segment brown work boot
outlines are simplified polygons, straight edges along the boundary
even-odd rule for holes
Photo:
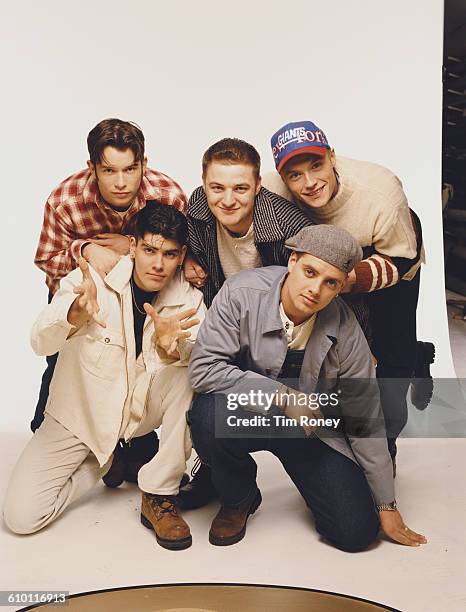
[[[158,543],[163,547],[170,550],[181,550],[190,547],[192,543],[192,538],[189,527],[182,517],[178,515],[178,512],[175,504],[171,498],[143,492],[141,504],[141,523],[149,529],[153,529]]]
[[[209,532],[209,540],[211,544],[219,546],[231,545],[237,543],[244,537],[246,530],[246,525],[248,517],[254,513],[261,503],[262,499],[259,489],[256,489],[256,492],[245,503],[240,506],[235,508],[227,506],[222,506],[214,519]]]

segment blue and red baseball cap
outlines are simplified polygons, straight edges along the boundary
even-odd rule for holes
[[[309,153],[324,156],[327,150],[331,149],[324,132],[313,123],[309,121],[300,121],[286,124],[273,135],[271,139],[271,146],[277,171],[280,172],[286,162],[293,157],[305,153]]]

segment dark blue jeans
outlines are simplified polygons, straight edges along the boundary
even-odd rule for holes
[[[420,269],[412,281],[401,281],[392,287],[377,291],[370,292],[367,297],[371,315],[371,322],[373,338],[372,351],[378,361],[377,370],[377,377],[379,384],[381,404],[386,423],[388,447],[392,458],[396,455],[396,440],[405,426],[408,418],[408,410],[406,397],[415,365],[417,344],[416,317],[420,279]]]
[[[49,389],[58,357],[58,353],[46,357],[47,367],[43,374],[37,403],[33,419],[30,423],[30,427],[33,433],[40,427],[44,419],[44,413],[49,394]],[[50,291],[48,294],[48,303],[49,305],[53,297],[53,295]]]
[[[210,466],[212,471],[212,481],[219,494],[222,504],[235,507],[245,501],[257,488],[256,481],[257,465],[250,453],[261,450],[272,452],[280,461],[314,516],[317,531],[334,546],[346,551],[354,552],[366,549],[378,537],[379,519],[368,483],[362,470],[356,463],[334,450],[316,437],[305,438],[300,426],[292,433],[288,427],[285,436],[275,427],[235,427],[235,438],[216,437],[215,418],[224,418],[228,415],[251,418],[255,413],[238,409],[233,412],[227,410],[225,396],[217,394],[204,394],[196,397],[187,416],[191,429],[193,444],[202,461]]]
[[[58,353],[46,357],[47,367],[43,374],[37,403],[33,419],[30,424],[30,427],[33,433],[40,427],[44,419],[44,413],[49,394],[49,389],[58,357]]]

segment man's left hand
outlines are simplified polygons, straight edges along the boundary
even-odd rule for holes
[[[191,257],[187,256],[184,261],[184,269],[185,279],[191,284],[200,289],[205,285],[207,278],[207,274],[201,266]]]
[[[126,255],[129,253],[130,245],[130,241],[128,236],[120,234],[108,233],[103,233],[95,236],[91,239],[89,241],[95,244],[112,249],[114,251],[120,255]]]
[[[188,320],[198,311],[194,308],[188,309],[170,317],[164,317],[157,314],[155,310],[149,303],[144,303],[144,311],[151,317],[154,323],[156,345],[162,349],[170,357],[179,359],[178,342],[183,339],[190,337],[191,333],[186,330],[198,324],[201,320],[197,319]]]
[[[407,546],[418,546],[427,543],[427,539],[424,536],[413,531],[406,526],[399,512],[390,510],[386,511],[382,511],[379,513],[381,528],[386,535],[393,540]]]

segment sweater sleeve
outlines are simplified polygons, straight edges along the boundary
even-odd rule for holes
[[[372,245],[373,253],[358,264],[355,269],[356,279],[352,292],[356,293],[367,292],[383,289],[394,285],[400,281],[404,275],[418,261],[420,250],[417,243],[416,235],[407,201],[399,179],[393,175],[390,188],[378,195],[382,200],[382,205],[375,222]]]

